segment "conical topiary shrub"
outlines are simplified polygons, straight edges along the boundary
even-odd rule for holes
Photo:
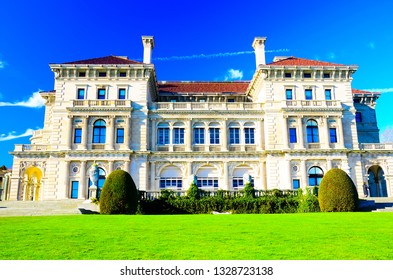
[[[109,174],[105,181],[101,194],[100,199],[100,214],[135,214],[137,210],[138,201],[137,190],[134,182],[131,176],[128,172],[121,170],[116,170]]]
[[[320,208],[322,212],[347,212],[356,211],[358,204],[358,195],[357,190],[351,178],[342,170],[337,168],[333,168],[326,173],[322,179],[319,189],[318,197]]]

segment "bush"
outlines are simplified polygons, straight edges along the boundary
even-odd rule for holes
[[[349,176],[342,170],[337,168],[333,168],[326,173],[322,179],[319,189],[318,196],[320,207],[322,212],[347,212],[356,211],[358,204],[358,194],[355,186],[353,182]]]
[[[298,189],[297,197],[298,199],[298,212],[300,213],[315,212],[320,212],[320,208],[318,198],[316,195],[315,190],[316,188],[311,189],[307,187],[305,195],[302,190],[303,189]]]
[[[138,196],[136,187],[134,182],[130,174],[125,171],[121,170],[116,170],[109,174],[105,181],[101,194],[100,199],[100,214],[135,214],[137,210],[138,204]]]
[[[199,199],[201,195],[201,193],[196,183],[194,182],[192,182],[190,187],[187,191],[187,197],[191,198],[192,199]]]
[[[248,181],[244,187],[243,192],[244,190],[244,196],[247,197],[255,198],[255,190],[251,183],[249,182]]]

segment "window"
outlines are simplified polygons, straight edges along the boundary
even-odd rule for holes
[[[244,185],[244,181],[243,177],[233,177],[233,178],[232,182],[233,186],[234,189],[243,188],[245,184]],[[251,178],[251,184],[254,188],[254,178]]]
[[[306,78],[311,78],[311,73],[303,73],[303,77]]]
[[[305,99],[308,100],[312,100],[313,99],[312,96],[312,89],[306,89],[305,92]]]
[[[357,112],[356,111],[355,116],[356,123],[358,123],[362,122],[362,116],[361,112]]]
[[[245,144],[255,144],[255,129],[253,128],[244,128],[245,140]]]
[[[77,99],[85,99],[85,89],[83,89],[79,88],[78,90],[77,88]]]
[[[332,99],[331,94],[331,89],[325,89],[325,99],[327,100],[331,100]]]
[[[310,120],[306,122],[307,138],[308,143],[318,143],[319,141],[318,125],[316,121],[314,120]]]
[[[85,77],[86,76],[86,72],[84,71],[79,71],[78,73],[78,77]]]
[[[284,77],[287,78],[291,78],[292,77],[292,73],[288,72],[285,72]]]
[[[93,130],[93,143],[105,143],[106,139],[106,124],[104,120],[98,120],[94,123]]]
[[[298,179],[293,179],[292,184],[293,182],[293,186],[292,186],[294,190],[296,190],[300,188],[300,180]]]
[[[197,180],[197,184],[198,188],[218,188],[218,178],[216,177],[198,177]]]
[[[117,128],[116,133],[116,143],[124,143],[124,128]]]
[[[170,141],[169,142],[170,138],[169,134],[170,130],[171,129],[167,128],[159,127],[158,130],[158,140],[157,144],[160,145],[168,145]]]
[[[292,100],[293,98],[292,89],[286,89],[286,99],[288,100]]]
[[[205,143],[204,138],[204,132],[205,132],[204,128],[194,128],[194,144],[203,144]]]
[[[182,178],[176,177],[163,177],[161,178],[160,179],[160,189],[170,188],[174,188],[181,189],[182,187]]]
[[[71,199],[77,199],[78,197],[79,181],[72,181],[71,184]]]
[[[126,89],[122,88],[123,89],[119,89],[118,94],[118,99],[119,99],[121,100],[126,98]]]
[[[229,137],[230,135],[230,144],[240,144],[240,128],[230,128],[229,131],[230,133]]]
[[[329,128],[330,136],[330,142],[333,143],[337,143],[337,137],[336,128]]]
[[[323,73],[323,78],[330,78],[330,73]]]
[[[289,133],[290,143],[297,143],[297,141],[296,128],[289,128]]]
[[[235,99],[231,98],[226,101],[229,103],[234,103],[235,101]]]
[[[209,128],[210,140],[210,144],[219,144],[220,142],[220,129],[218,128]]]
[[[119,77],[126,77],[126,74],[128,74],[124,71],[120,71],[119,73]]]
[[[184,128],[174,128],[173,131],[173,139],[174,143],[172,144],[184,144]]]
[[[75,128],[74,133],[74,143],[76,144],[81,143],[82,137],[82,129],[80,128]]]
[[[105,89],[98,89],[98,92],[97,99],[105,99],[106,91]]]
[[[321,181],[323,177],[323,172],[321,168],[315,166],[310,168],[308,173],[309,179],[309,186],[319,186]]]
[[[99,77],[106,77],[106,72],[102,71],[101,70],[98,74]]]

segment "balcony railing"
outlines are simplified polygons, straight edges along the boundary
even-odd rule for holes
[[[393,150],[393,143],[362,143],[358,145],[361,150]]]
[[[284,101],[283,107],[307,108],[314,107],[322,108],[326,107],[331,108],[341,108],[341,104],[339,101],[335,100],[288,100]]]
[[[73,107],[131,107],[131,101],[129,100],[73,100]]]
[[[237,102],[233,103],[217,102],[159,102],[155,103],[152,103],[150,109],[155,110],[214,110],[262,110],[263,104],[261,103],[245,103]]]
[[[13,151],[47,151],[55,149],[57,149],[57,146],[47,145],[35,145],[23,144],[19,145],[15,145],[15,150]]]

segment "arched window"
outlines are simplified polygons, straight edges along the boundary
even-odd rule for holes
[[[178,167],[174,166],[167,166],[161,171],[160,178],[160,189],[170,188],[171,189],[175,188],[176,189],[181,189],[182,187],[182,173],[181,171]]]
[[[205,165],[205,166],[200,167],[196,174],[197,176],[197,186],[200,188],[218,188],[218,178],[219,176],[217,168],[213,166],[209,165]]]
[[[309,179],[309,186],[319,186],[324,174],[323,175],[323,170],[320,168],[315,166],[310,168],[308,173]]]
[[[306,124],[307,135],[307,139],[308,143],[318,143],[319,141],[318,125],[316,121],[314,120],[308,120]]]
[[[101,120],[97,120],[94,124],[93,131],[93,143],[105,143],[106,139],[106,125],[105,121],[100,119]]]

